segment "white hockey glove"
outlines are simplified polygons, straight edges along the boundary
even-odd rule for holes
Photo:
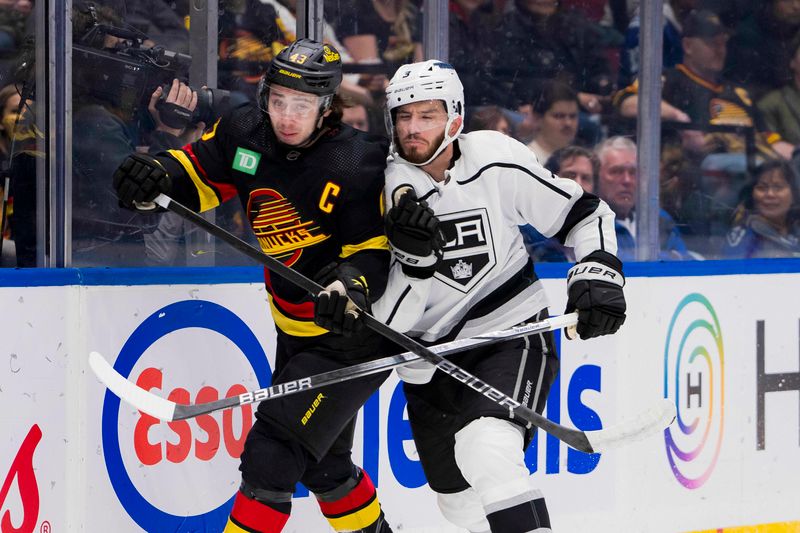
[[[436,370],[436,366],[424,360],[419,360],[407,364],[396,369],[397,374],[400,379],[406,383],[417,385],[422,385],[430,382]]]
[[[623,291],[624,281],[621,261],[612,254],[602,251],[595,251],[585,257],[568,271],[568,300],[566,309],[567,313],[577,310],[578,314],[577,332],[582,340],[598,336],[615,333],[625,321],[626,303]]]

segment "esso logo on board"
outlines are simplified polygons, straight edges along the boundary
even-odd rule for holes
[[[103,452],[111,484],[120,502],[132,519],[146,531],[175,531],[222,530],[241,479],[238,467],[246,436],[253,422],[253,405],[196,417],[188,420],[163,422],[123,403],[108,390],[103,402],[102,425]],[[201,300],[186,300],[166,306],[146,318],[133,332],[122,348],[114,364],[115,370],[144,389],[177,403],[205,403],[267,386],[271,379],[271,369],[262,345],[249,327],[233,312],[215,303]]]

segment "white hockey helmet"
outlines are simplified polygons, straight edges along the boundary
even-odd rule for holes
[[[438,60],[427,60],[427,61],[403,65],[395,73],[386,89],[387,109],[387,123],[392,141],[392,156],[398,157],[394,125],[394,110],[404,105],[420,101],[439,100],[444,102],[448,118],[445,128],[443,142],[428,160],[415,165],[424,167],[434,159],[463,131],[464,103],[464,89],[459,77],[452,65]],[[462,123],[453,136],[449,135],[450,126],[457,117],[462,117]]]

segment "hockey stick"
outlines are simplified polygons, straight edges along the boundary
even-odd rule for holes
[[[90,367],[103,384],[121,399],[144,413],[166,421],[182,420],[221,410],[290,395],[303,391],[326,386],[389,370],[422,359],[412,352],[407,352],[267,387],[251,391],[232,397],[199,404],[177,404],[139,387],[119,374],[98,352],[91,352],[89,358]],[[562,328],[577,323],[577,313],[565,315],[465,339],[460,339],[430,347],[431,351],[443,355],[452,355],[469,349],[486,346],[508,340]]]
[[[522,419],[543,430],[574,448],[587,453],[594,453],[594,448],[587,432],[565,427],[552,421],[530,409],[484,381],[430,350],[413,339],[390,328],[368,313],[362,311],[360,318],[365,326],[434,365],[439,369],[501,406],[508,408],[509,413]],[[161,193],[154,201],[159,206],[175,213],[267,267],[270,271],[314,295],[324,290],[322,286],[225,230]],[[656,409],[651,409],[641,415],[641,419],[647,422],[646,433],[662,430],[674,420],[674,405],[670,404],[673,413],[670,418],[665,402]],[[615,434],[607,433],[607,440],[601,442],[605,445],[620,439],[627,439],[631,437],[628,433],[619,432]]]
[[[222,410],[285,396],[389,370],[422,359],[418,355],[408,352],[296,380],[251,391],[232,397],[199,404],[177,404],[139,387],[123,377],[97,352],[91,352],[89,358],[90,366],[100,381],[119,398],[146,414],[167,422],[188,419]],[[600,451],[635,440],[639,436],[646,436],[653,432],[653,428],[660,428],[668,424],[670,418],[674,418],[674,406],[666,400],[636,418],[606,429],[586,432],[594,451]],[[571,326],[576,320],[576,313],[559,316],[538,322],[433,346],[428,349],[442,355],[453,355],[473,348],[484,347],[499,342]]]

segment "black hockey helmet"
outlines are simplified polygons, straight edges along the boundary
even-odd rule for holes
[[[325,97],[328,105],[342,80],[342,64],[339,52],[333,46],[308,39],[301,39],[294,42],[279,52],[271,62],[260,83],[258,94],[261,107],[266,110],[267,106],[266,96],[270,85],[278,85],[292,89]]]

